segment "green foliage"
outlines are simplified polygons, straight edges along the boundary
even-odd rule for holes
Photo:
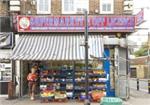
[[[147,56],[148,54],[148,48],[147,43],[144,43],[144,44],[138,51],[134,52],[134,54],[136,57],[143,56]]]

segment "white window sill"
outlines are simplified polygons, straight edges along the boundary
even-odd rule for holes
[[[44,12],[46,13],[42,12],[37,12],[37,14],[52,14],[50,13]]]
[[[62,14],[84,14],[84,10],[83,12],[62,12]],[[89,10],[88,13],[89,15]]]
[[[114,14],[114,12],[101,12],[98,14]]]
[[[70,12],[62,12],[62,14],[78,14],[76,12],[72,11]]]

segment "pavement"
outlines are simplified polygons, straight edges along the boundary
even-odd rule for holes
[[[127,102],[126,100],[127,105],[150,105],[150,94],[147,93],[142,91],[137,91],[132,89],[131,91],[130,89],[130,98]]]
[[[150,94],[144,92],[133,90],[131,90],[130,93],[130,99],[126,101],[123,101],[123,105],[150,105]],[[62,102],[57,102],[45,103],[41,103],[40,99],[34,100],[36,101],[32,101],[27,97],[23,98],[22,98],[11,100],[6,100],[6,98],[0,98],[0,105],[43,105],[41,104],[46,105],[62,105]],[[63,105],[84,105],[84,103],[82,102],[72,101],[68,101],[70,102],[64,102]],[[98,103],[91,103],[91,105],[101,105]]]

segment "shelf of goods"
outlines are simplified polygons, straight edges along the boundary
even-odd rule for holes
[[[74,88],[74,71],[72,66],[68,66],[70,67],[54,68],[53,68],[46,70],[41,70],[40,75],[41,79],[40,77],[40,83],[41,97],[42,99],[59,100],[63,100],[73,98]]]
[[[63,67],[55,69],[51,68],[52,69],[42,70],[41,69],[40,76],[40,91],[41,97],[42,99],[57,100],[76,99],[83,100],[86,98],[86,94],[85,93],[86,87],[85,82],[86,82],[85,78],[86,74],[85,75],[85,70],[81,69],[76,69],[72,66],[63,66]],[[106,80],[106,75],[104,71],[105,70],[91,69],[88,71],[89,77],[89,88],[88,86],[89,92],[89,97],[92,101],[96,101],[98,100],[106,94],[105,89],[106,91],[106,84],[105,86]]]
[[[102,98],[101,97],[105,96],[106,92],[105,93],[106,88],[106,84],[105,86],[106,80],[106,75],[104,71],[105,70],[95,69],[92,69],[88,70],[88,72],[89,80],[88,78],[89,86],[88,88],[89,92],[89,99],[91,99],[91,101],[98,101]],[[76,70],[75,73],[75,98],[76,96],[79,100],[83,101],[81,100],[85,100],[86,96],[85,89],[86,91],[86,83],[85,85],[86,79],[86,75],[85,70]]]

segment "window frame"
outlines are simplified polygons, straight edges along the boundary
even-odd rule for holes
[[[61,1],[62,6],[61,11],[62,9],[61,13],[64,14],[75,14],[77,12],[74,10],[72,11],[73,10],[67,11],[65,11],[65,2],[64,4],[65,0],[61,0],[62,2]],[[74,5],[73,3],[74,8],[75,10],[75,3]],[[76,0],[73,0],[74,2],[74,4]]]
[[[99,10],[100,8],[100,14],[114,14],[114,0],[100,0],[100,4],[99,4],[100,6]],[[103,5],[104,3],[108,5],[109,3],[111,6],[111,10],[110,11],[103,11]],[[107,10],[107,6],[106,5],[106,10]]]
[[[74,2],[73,7],[74,5],[74,10],[72,11],[65,11],[64,8],[65,4],[64,3],[65,0],[62,0],[62,4],[61,2],[62,6],[61,11],[62,9],[61,13],[64,14],[78,14],[77,11],[77,6],[76,5],[78,1],[81,1],[79,0],[73,0]],[[88,7],[87,10],[89,14],[89,0],[87,0],[88,4]]]
[[[36,4],[37,8],[37,14],[51,14],[51,0],[48,0],[48,11],[41,11],[39,7],[40,1],[42,0],[37,0],[37,6]]]

